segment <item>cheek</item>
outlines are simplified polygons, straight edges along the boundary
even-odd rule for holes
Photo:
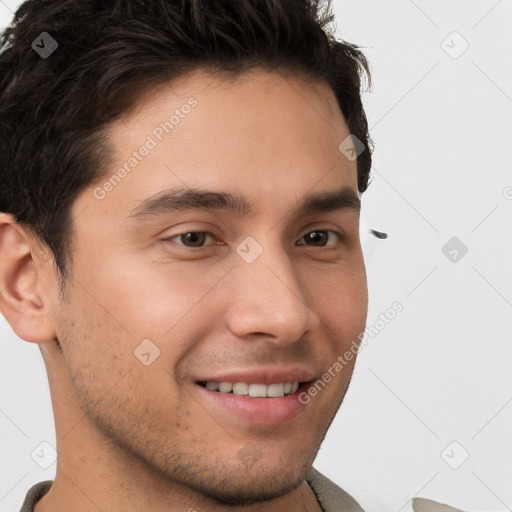
[[[134,348],[142,341],[132,329],[132,325],[120,314],[124,306],[120,300],[116,303],[116,297],[109,297],[108,288],[112,283],[103,286],[95,274],[89,280],[77,275],[71,282],[72,286],[68,290],[68,301],[59,305],[57,319],[57,337],[62,347],[63,355],[73,386],[83,402],[92,402],[102,396],[114,385],[141,363],[135,358]]]
[[[127,428],[135,417],[141,425],[151,409],[161,408],[167,422],[172,416],[172,410],[179,401],[178,389],[168,369],[172,367],[174,361],[170,361],[161,341],[155,339],[157,345],[162,347],[162,356],[153,360],[150,365],[145,365],[133,351],[140,341],[121,329],[108,313],[87,301],[82,307],[68,307],[62,311],[62,320],[58,334],[71,384],[78,403],[83,412],[105,428]],[[152,351],[146,347],[145,351]],[[155,417],[152,422],[159,419]]]
[[[88,386],[97,387],[100,393],[103,386],[120,378],[133,366],[130,356],[131,336],[119,326],[109,312],[90,299],[86,300],[73,296],[71,300],[73,305],[62,310],[58,333],[58,338],[63,350],[63,354],[71,378],[74,382],[83,381],[88,381]]]
[[[309,306],[319,317],[342,341],[346,342],[355,337],[364,330],[367,315],[368,299],[368,293],[366,275],[363,262],[356,266],[334,268],[324,268],[312,275],[308,282],[312,283],[308,287]]]
[[[121,259],[115,256],[95,270],[88,280],[97,300],[115,319],[118,326],[131,334],[133,340],[154,339],[166,338],[183,328],[182,318],[188,320],[190,313],[195,313],[197,304],[208,294],[208,299],[213,296],[210,292],[229,270],[229,265],[206,265],[199,262],[180,265],[161,258],[154,261],[148,257],[126,255]]]
[[[358,328],[359,332],[363,329],[366,322],[368,303],[368,293],[366,275],[363,266],[362,270],[354,271],[346,281],[345,293],[338,293],[339,299],[342,303],[340,309],[349,320],[350,318],[350,324]]]

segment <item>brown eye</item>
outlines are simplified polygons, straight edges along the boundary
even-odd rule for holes
[[[189,232],[177,235],[171,238],[166,239],[165,241],[174,241],[177,239],[179,245],[183,245],[187,247],[203,247],[209,235],[213,238],[213,236],[211,233],[203,232]]]
[[[313,231],[305,235],[300,239],[305,242],[296,244],[299,245],[308,245],[318,247],[322,247],[327,246],[327,242],[329,241],[329,234],[335,234],[340,240],[341,235],[336,232],[329,230],[319,230],[317,231]]]

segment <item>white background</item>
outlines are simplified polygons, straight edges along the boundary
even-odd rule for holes
[[[373,180],[363,200],[365,224],[388,233],[390,238],[366,245],[370,297],[369,326],[397,300],[405,309],[362,348],[348,394],[316,460],[315,467],[351,493],[367,511],[410,511],[412,496],[428,497],[467,510],[512,510],[512,344],[512,243],[512,184],[512,157],[509,152],[512,138],[512,1],[494,0],[335,0],[338,37],[362,46],[373,67],[373,91],[363,96],[375,145]],[[44,364],[36,346],[20,341],[0,317],[0,512],[17,511],[30,485],[55,476],[55,465],[44,471],[32,461],[30,454],[43,440],[55,445],[55,434]],[[0,26],[6,26],[18,2],[0,1]],[[455,236],[469,249],[466,255],[459,251],[446,256],[441,249]],[[456,466],[466,452],[470,457],[456,470],[448,465]]]

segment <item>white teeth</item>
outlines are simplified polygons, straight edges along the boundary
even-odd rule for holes
[[[257,384],[253,383],[249,385],[249,396],[254,397],[266,397],[267,395],[267,386],[264,384]]]
[[[231,383],[227,382],[220,382],[219,385],[219,391],[223,393],[227,393],[231,392],[233,387]]]
[[[280,384],[272,384],[267,386],[267,396],[270,397],[280,397],[284,396],[284,384],[282,383]]]
[[[249,393],[249,385],[246,383],[241,382],[233,384],[233,393],[237,395],[248,395]]]
[[[257,383],[253,383],[249,384],[244,382],[231,383],[225,382],[207,381],[206,384],[206,388],[213,391],[218,391],[222,393],[232,393],[238,395],[254,397],[282,397],[296,392],[299,386],[299,382],[289,383],[276,383],[268,385]]]

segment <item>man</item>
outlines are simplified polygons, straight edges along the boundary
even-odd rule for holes
[[[58,457],[55,480],[38,484],[28,492],[22,511],[252,511],[362,511],[355,500],[311,467],[349,385],[367,313],[366,275],[359,237],[360,194],[367,189],[371,162],[371,144],[360,96],[361,78],[369,73],[366,60],[356,47],[335,40],[327,28],[332,19],[330,6],[306,0],[151,0],[51,1],[31,0],[20,6],[12,26],[3,34],[0,58],[0,291],[0,310],[20,339],[39,344],[47,370],[55,419]]]

